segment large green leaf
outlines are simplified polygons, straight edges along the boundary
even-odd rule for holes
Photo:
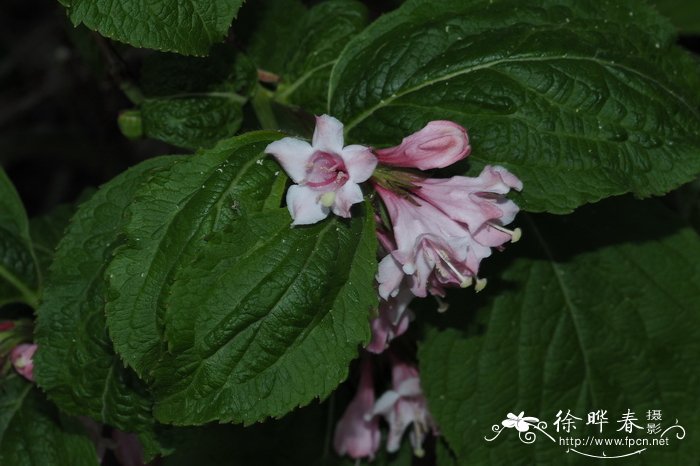
[[[370,215],[349,224],[331,219],[314,227],[291,229],[289,213],[280,206],[286,178],[276,163],[263,155],[265,145],[281,136],[277,133],[257,132],[231,139],[154,175],[140,189],[127,211],[126,246],[118,250],[107,271],[113,296],[107,306],[108,325],[117,350],[128,364],[151,383],[157,398],[157,418],[164,422],[179,424],[201,423],[214,419],[250,422],[282,414],[318,396],[324,397],[346,376],[348,364],[369,336],[368,315],[376,300],[373,284],[376,245]]]
[[[0,464],[10,466],[98,466],[97,453],[89,438],[84,434],[82,426],[78,422],[59,413],[57,409],[43,398],[41,392],[30,383],[16,375],[11,374],[0,380]]]
[[[143,162],[107,183],[79,208],[58,247],[42,302],[38,310],[35,339],[39,346],[35,359],[36,382],[47,392],[50,399],[66,412],[76,415],[83,415],[126,431],[145,432],[152,431],[154,422],[151,413],[152,402],[144,386],[129,369],[125,369],[123,364],[114,351],[106,330],[104,270],[113,251],[120,243],[119,233],[124,221],[124,212],[141,182],[176,161],[179,157],[161,157]]]
[[[37,290],[40,285],[40,279],[29,233],[29,224],[24,207],[12,183],[7,176],[4,170],[0,166],[0,304],[17,301],[22,301],[33,306],[37,305]]]
[[[567,213],[582,204],[629,191],[641,196],[663,193],[693,178],[700,170],[700,90],[697,64],[673,45],[674,32],[669,23],[640,1],[575,0],[517,1],[412,0],[372,24],[345,48],[333,69],[328,101],[330,113],[343,121],[349,139],[378,147],[398,144],[403,137],[434,119],[451,119],[469,128],[472,139],[471,172],[476,173],[484,164],[500,164],[514,171],[524,182],[525,188],[517,200],[525,210]]]
[[[208,58],[183,57],[172,54],[157,54],[145,62],[141,84],[146,97],[140,107],[144,135],[182,147],[194,149],[213,146],[218,140],[233,136],[240,128],[243,117],[242,109],[253,89],[257,79],[255,67],[249,59],[226,47],[217,47]]]
[[[149,379],[163,349],[162,330],[163,306],[176,268],[184,266],[190,251],[196,251],[204,245],[209,234],[222,229],[236,219],[262,210],[268,197],[272,197],[276,208],[280,205],[281,192],[286,178],[276,163],[265,157],[263,151],[267,144],[280,137],[279,133],[260,132],[248,134],[222,142],[214,148],[173,164],[170,168],[154,175],[141,187],[127,210],[125,246],[119,250],[108,267],[108,274],[112,296],[106,307],[109,330],[117,351],[140,376]]]
[[[215,420],[251,423],[269,416],[279,417],[316,397],[325,397],[346,377],[349,362],[357,356],[358,346],[367,343],[369,336],[368,318],[378,303],[373,283],[376,268],[376,243],[373,218],[370,212],[348,224],[338,220],[325,221],[308,228],[290,228],[290,216],[285,208],[242,218],[229,230],[211,239],[196,258],[176,275],[166,307],[165,332],[169,353],[158,367],[154,388],[158,400],[154,414],[163,422],[182,424],[201,424]]]
[[[71,218],[75,211],[75,206],[67,204],[61,204],[45,215],[34,217],[30,220],[30,234],[40,271],[42,276],[47,276],[49,268],[54,256],[55,250],[58,245]]]
[[[555,433],[553,422],[559,409],[583,419],[571,435],[582,438],[599,433],[595,426],[585,426],[588,411],[607,410],[609,423],[600,437],[620,435],[618,421],[629,408],[637,414],[638,423],[645,427],[647,410],[662,409],[664,429],[678,420],[688,435],[680,441],[670,432],[670,447],[650,447],[629,464],[672,465],[693,464],[698,455],[700,376],[697,369],[700,358],[700,314],[697,307],[700,296],[700,237],[656,203],[614,199],[592,206],[566,217],[540,216],[526,221],[525,244],[512,247],[513,260],[498,278],[502,285],[494,285],[471,336],[452,330],[431,334],[419,353],[423,387],[442,432],[459,459],[459,464],[592,464],[593,460],[565,452],[568,447],[555,445],[540,432],[534,445],[523,445],[514,429],[504,431],[492,444],[483,439],[495,435],[490,426],[499,425],[508,412],[537,417],[549,424],[548,432]],[[630,453],[636,449],[591,446],[577,448],[585,453],[614,455]]]
[[[318,114],[325,113],[328,82],[333,65],[341,51],[350,40],[365,27],[368,21],[366,7],[356,0],[333,0],[321,2],[308,10],[300,0],[262,0],[248,5],[242,12],[242,19],[252,23],[255,29],[249,34],[247,51],[260,69],[279,75],[280,81],[275,99],[281,103],[298,105],[308,112]]]
[[[106,37],[130,44],[136,47],[144,47],[164,51],[170,51],[188,55],[205,55],[211,45],[223,40],[243,0],[166,0],[159,2],[144,0],[58,0],[67,8],[70,19],[76,26],[82,23]]]
[[[330,0],[319,4],[309,10],[297,23],[293,34],[283,42],[285,52],[280,70],[281,82],[275,98],[281,102],[299,105],[311,113],[320,114],[325,112],[330,74],[339,54],[351,39],[364,28],[368,21],[366,7],[356,0]]]

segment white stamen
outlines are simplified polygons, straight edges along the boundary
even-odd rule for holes
[[[460,288],[466,288],[472,285],[472,278],[464,275],[450,262],[446,253],[440,250],[436,250],[439,256],[445,263],[447,265],[454,275],[460,282]]]
[[[434,299],[437,301],[438,305],[437,311],[438,313],[442,313],[446,312],[449,308],[449,304],[441,299],[439,296],[433,295]]]
[[[495,224],[491,222],[487,222],[491,227],[498,230],[511,236],[511,243],[515,243],[521,239],[522,235],[522,231],[520,228],[516,228],[513,230],[508,229],[500,225]]]
[[[480,292],[481,291],[486,287],[487,283],[487,279],[483,278],[478,278],[476,279],[475,290],[476,292]]]
[[[402,267],[403,270],[405,274],[410,275],[414,274],[416,270],[415,265],[411,264],[404,264]]]
[[[420,422],[414,420],[414,433],[415,445],[413,445],[414,455],[419,458],[421,458],[425,455],[425,451],[422,447],[421,441],[423,440],[423,434],[424,430],[421,428],[423,427]]]

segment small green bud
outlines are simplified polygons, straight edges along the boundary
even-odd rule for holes
[[[127,138],[131,140],[139,139],[143,136],[143,132],[141,112],[138,110],[132,110],[121,111],[118,117],[118,125],[123,135]]]

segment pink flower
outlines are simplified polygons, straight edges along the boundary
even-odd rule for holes
[[[34,382],[33,373],[33,356],[37,348],[37,344],[20,344],[13,349],[10,354],[10,359],[16,371],[28,380]]]
[[[385,392],[376,402],[370,416],[382,415],[389,425],[389,433],[387,441],[387,452],[398,452],[401,439],[408,427],[412,424],[414,429],[408,434],[414,450],[414,454],[419,457],[423,456],[424,452],[422,444],[429,431],[437,436],[437,427],[427,408],[427,403],[421,389],[418,371],[414,366],[400,362],[394,362],[392,369],[392,389]]]
[[[378,419],[372,418],[370,414],[374,405],[375,398],[371,364],[366,359],[362,364],[360,380],[356,396],[351,402],[336,426],[334,438],[334,448],[339,455],[347,455],[355,459],[367,457],[373,459],[379,446],[381,436]]]
[[[396,297],[391,297],[387,300],[381,300],[379,308],[379,315],[371,321],[372,335],[372,339],[365,349],[370,352],[377,354],[381,353],[388,348],[390,342],[404,333],[408,328],[411,318],[411,312],[408,308],[408,306],[415,296],[411,293],[409,289],[404,287]]]
[[[497,247],[508,241],[517,241],[520,237],[520,229],[509,230],[502,227],[513,221],[519,209],[514,202],[503,197],[512,189],[520,191],[523,186],[521,181],[501,166],[486,166],[477,178],[458,176],[446,179],[423,179],[414,183],[417,188],[414,193],[441,210],[452,219],[466,225],[477,241],[487,246]]]
[[[293,225],[301,225],[315,223],[327,217],[331,211],[342,217],[350,217],[350,206],[363,201],[363,194],[359,184],[370,178],[377,164],[377,159],[368,147],[357,145],[344,146],[343,125],[336,119],[326,114],[316,118],[316,126],[311,145],[304,141],[293,138],[284,138],[268,145],[265,151],[275,156],[289,176],[296,184],[289,188],[286,199],[289,211],[293,219]]]
[[[432,121],[419,131],[405,138],[399,146],[377,150],[376,153],[380,163],[391,166],[417,168],[423,170],[446,167],[468,156],[471,150],[468,135],[464,128],[450,121]]]
[[[485,167],[478,178],[456,177],[448,179],[414,179],[412,193],[398,194],[379,185],[375,187],[386,206],[391,220],[396,247],[380,261],[377,278],[380,296],[386,299],[391,296],[396,296],[403,281],[407,278],[413,295],[424,297],[429,293],[440,296],[444,295],[444,287],[451,285],[468,287],[475,281],[475,287],[478,292],[486,285],[486,280],[478,278],[479,262],[491,254],[491,247],[500,247],[505,241],[517,241],[520,236],[520,229],[508,230],[503,225],[511,222],[518,211],[516,204],[504,198],[512,186],[519,190],[523,185],[514,176],[501,167]]]
[[[380,296],[385,299],[397,295],[403,280],[407,278],[412,294],[423,298],[429,294],[444,295],[443,285],[454,284],[463,287],[470,286],[477,275],[480,259],[490,256],[490,249],[476,242],[466,226],[451,219],[430,203],[410,195],[401,196],[378,186],[376,188],[386,206],[392,222],[397,248],[380,261],[377,278]]]

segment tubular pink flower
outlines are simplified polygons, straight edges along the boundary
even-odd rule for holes
[[[368,147],[357,145],[344,146],[343,125],[336,119],[326,114],[316,118],[316,127],[311,144],[301,140],[287,137],[269,144],[264,151],[275,157],[289,176],[296,184],[289,188],[286,198],[288,208],[293,219],[293,225],[302,225],[315,223],[327,217],[331,211],[342,217],[350,217],[350,209],[353,204],[362,202],[363,194],[359,184],[370,178],[377,164],[377,159]]]
[[[424,297],[429,293],[439,296],[444,296],[444,287],[452,285],[466,287],[475,282],[477,292],[485,286],[487,280],[478,278],[478,272],[481,260],[490,256],[492,247],[499,247],[508,241],[516,242],[520,236],[520,229],[510,230],[504,227],[513,220],[518,210],[517,205],[504,197],[512,188],[521,189],[523,184],[503,167],[485,167],[478,178],[456,177],[448,179],[414,179],[412,193],[397,194],[379,185],[375,186],[386,207],[391,220],[396,247],[380,261],[377,278],[380,296],[386,299],[397,294],[404,277],[408,278],[411,290],[416,296]]]
[[[334,438],[334,448],[339,455],[347,455],[355,459],[367,457],[373,459],[379,447],[381,436],[379,428],[379,422],[377,418],[373,418],[370,414],[373,408],[375,400],[374,387],[371,364],[365,360],[362,365],[360,380],[356,396],[351,402],[336,426]]]
[[[512,222],[519,211],[518,205],[504,197],[511,189],[522,190],[522,182],[504,168],[499,166],[486,166],[477,178],[458,176],[446,179],[423,179],[414,183],[417,188],[413,193],[441,210],[452,219],[466,225],[477,241],[486,246],[497,247],[508,241],[517,241],[521,235],[519,229],[511,231],[503,227]]]
[[[407,287],[403,287],[396,297],[391,297],[387,300],[381,300],[379,307],[379,315],[371,321],[372,339],[365,349],[370,352],[377,354],[381,353],[388,348],[390,342],[394,339],[402,335],[407,330],[412,317],[412,314],[408,306],[415,296],[410,291]]]
[[[425,438],[430,431],[437,436],[437,427],[427,408],[427,403],[421,389],[418,371],[414,366],[404,363],[394,361],[392,369],[392,389],[381,395],[374,405],[371,416],[382,415],[389,425],[389,433],[387,441],[387,451],[391,453],[398,451],[401,439],[409,426],[413,424],[413,429],[408,434],[416,456],[421,457],[425,454],[422,445]]]
[[[34,382],[33,371],[33,356],[37,349],[37,344],[20,344],[13,349],[10,354],[10,359],[16,371],[25,378],[30,381]]]
[[[453,220],[431,204],[419,198],[410,195],[400,196],[379,186],[375,187],[384,202],[392,222],[394,236],[397,247],[380,261],[377,278],[380,296],[385,299],[397,295],[403,279],[406,275],[412,292],[415,296],[424,297],[429,293],[444,296],[443,286],[453,284],[463,287],[471,286],[473,278],[477,276],[480,260],[490,255],[490,249],[475,241],[466,226]]]
[[[401,167],[416,168],[423,170],[446,167],[468,156],[471,150],[467,131],[461,126],[449,121],[432,121],[419,131],[405,138],[399,146],[377,150],[376,154],[380,163],[385,165]]]

